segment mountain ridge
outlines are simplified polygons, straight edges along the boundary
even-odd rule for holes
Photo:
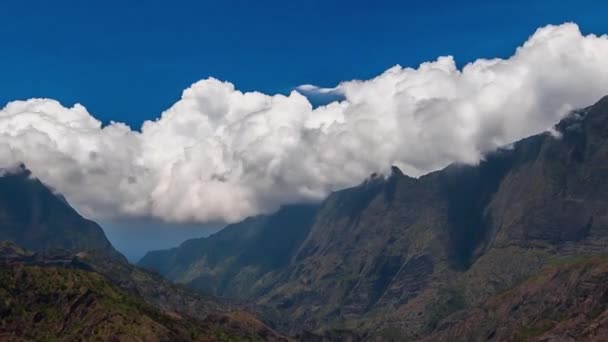
[[[608,188],[601,175],[608,174],[608,96],[592,106],[573,112],[557,124],[554,131],[529,137],[487,155],[476,165],[454,164],[416,179],[403,175],[395,169],[390,177],[373,177],[359,186],[332,193],[320,206],[307,235],[294,251],[287,264],[251,278],[234,276],[229,281],[249,290],[235,294],[275,308],[291,322],[282,322],[283,328],[294,333],[301,329],[349,329],[363,332],[369,336],[382,336],[396,330],[401,336],[417,339],[433,331],[442,319],[459,310],[476,306],[494,294],[512,287],[538,272],[553,260],[602,253],[608,245]],[[200,259],[183,260],[181,267],[191,272],[188,278],[182,278],[182,274],[165,274],[168,278],[202,290],[206,289],[190,281],[198,272],[207,273],[207,280],[214,281],[214,274]],[[155,268],[143,258],[142,267]],[[204,250],[204,246],[186,245],[190,248]],[[219,295],[236,295],[219,291]]]

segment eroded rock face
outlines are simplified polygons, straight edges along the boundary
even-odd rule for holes
[[[235,272],[226,271],[242,256],[241,248],[267,228],[255,218],[240,224],[250,228],[238,230],[238,224],[206,239],[189,242],[172,251],[151,254],[142,261],[145,266],[157,269],[170,278],[203,290],[207,284],[236,284],[245,291],[227,290],[231,287],[213,286],[217,294],[240,295],[277,309],[277,322],[286,330],[295,332],[301,329],[344,328],[361,332],[365,338],[419,339],[439,328],[443,319],[458,311],[479,305],[495,294],[510,288],[537,273],[553,260],[604,253],[608,244],[608,132],[608,98],[604,98],[592,107],[576,112],[556,126],[557,135],[548,133],[530,137],[489,155],[478,166],[454,165],[417,179],[409,178],[396,169],[389,177],[372,177],[359,186],[334,193],[325,200],[319,209],[302,216],[298,221],[285,219],[281,230],[273,230],[275,234],[289,234],[292,223],[307,222],[295,231],[306,233],[289,246],[292,250],[274,257],[283,259],[272,268],[262,268],[263,263],[253,262]],[[215,252],[219,245],[226,253]]]

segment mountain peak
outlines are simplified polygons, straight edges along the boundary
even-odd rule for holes
[[[391,176],[402,177],[406,175],[400,170],[400,168],[395,165],[394,165],[392,166],[391,167]]]
[[[597,106],[604,107],[608,106],[608,95],[605,95],[598,101],[593,105],[594,107]]]
[[[5,169],[0,175],[0,228],[0,240],[9,240],[32,251],[37,251],[55,249],[63,249],[71,251],[90,250],[121,259],[125,258],[111,246],[100,226],[94,222],[84,218],[73,209],[62,196],[55,193],[36,178],[32,178],[29,170],[22,164],[17,167],[10,169]]]

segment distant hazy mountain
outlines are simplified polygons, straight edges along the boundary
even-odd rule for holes
[[[54,193],[38,180],[29,176],[30,172],[23,167],[17,170],[0,173],[0,240],[10,240],[30,250],[36,251],[54,249],[62,249],[74,251],[88,250],[95,251],[120,258],[124,258],[111,245],[100,226],[95,223],[80,216],[67,202],[63,197]]]
[[[172,280],[189,284],[210,294],[242,298],[253,294],[252,283],[267,273],[282,269],[288,265],[290,260],[309,233],[319,206],[315,205],[296,205],[285,207],[272,215],[254,217],[237,224],[230,225],[209,237],[185,241],[180,247],[165,251],[150,252],[139,262],[139,266],[155,270]]]
[[[550,307],[568,299],[569,282],[560,280],[544,282],[533,294],[539,303],[526,303],[526,315],[507,315],[495,295],[525,281],[557,261],[608,253],[608,100],[608,96],[593,106],[573,113],[557,125],[553,134],[545,133],[525,139],[489,155],[477,166],[455,165],[416,179],[403,175],[396,167],[388,178],[373,176],[357,187],[333,193],[317,208],[292,213],[293,207],[285,208],[274,215],[248,219],[204,239],[190,240],[173,250],[149,253],[139,264],[156,270],[168,278],[211,293],[251,299],[278,309],[277,322],[290,331],[323,329],[352,330],[366,338],[381,337],[388,339],[421,339],[430,334],[448,340],[456,333],[465,331],[476,340],[511,336],[504,329],[535,328],[528,336],[539,336],[550,330],[557,336],[568,333],[569,329],[553,328],[563,318],[565,323],[570,316],[547,316],[551,322],[541,328],[529,322],[539,316],[540,302],[547,299]],[[604,315],[603,306],[592,312],[577,306],[573,314]],[[524,284],[510,297],[500,297],[512,304],[527,290]],[[608,273],[603,263],[592,263],[593,272]],[[578,275],[583,285],[587,278],[573,267],[562,271]],[[547,298],[540,289],[566,292]],[[475,307],[488,308],[489,313],[475,315]],[[479,323],[487,317],[494,314],[486,325]],[[606,301],[594,293],[595,301]],[[535,284],[533,278],[525,284]]]

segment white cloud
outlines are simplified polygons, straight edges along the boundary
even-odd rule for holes
[[[0,113],[0,167],[8,167],[22,161],[38,177],[65,195],[78,210],[94,218],[153,217],[169,221],[235,221],[251,215],[274,210],[281,204],[321,198],[331,190],[356,184],[372,172],[383,171],[396,164],[407,174],[417,176],[455,161],[476,163],[484,152],[549,128],[571,109],[589,105],[608,92],[608,36],[583,36],[575,24],[542,27],[508,59],[480,59],[458,71],[452,57],[441,57],[435,61],[424,63],[416,69],[395,66],[372,80],[343,82],[334,88],[324,89],[308,85],[298,88],[302,92],[341,94],[345,98],[314,109],[308,99],[296,91],[287,96],[240,92],[230,83],[210,79],[199,81],[184,91],[181,99],[154,121],[146,122],[139,133],[118,122],[104,128],[81,104],[67,109],[54,100],[40,99],[10,102]]]

